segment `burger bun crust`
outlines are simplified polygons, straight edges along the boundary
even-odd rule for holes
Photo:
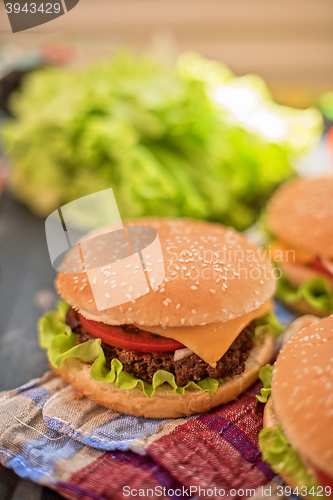
[[[333,259],[333,175],[319,178],[297,178],[283,184],[272,197],[268,205],[266,219],[267,225],[275,237],[294,248],[300,249],[328,259]]]
[[[275,364],[272,382],[272,403],[278,420],[289,441],[295,450],[303,457],[305,462],[309,461],[317,468],[331,477],[333,476],[333,327],[333,315],[314,323],[304,328],[290,339],[282,349]]]
[[[275,290],[275,275],[272,265],[259,249],[234,229],[208,222],[186,219],[166,219],[149,218],[126,222],[126,226],[149,226],[156,229],[160,242],[164,260],[165,280],[153,290],[138,298],[132,299],[126,303],[101,310],[97,310],[89,281],[86,273],[59,272],[55,284],[58,292],[70,305],[88,319],[115,325],[135,323],[142,327],[155,326],[169,327],[192,326],[234,319],[258,308],[272,296]],[[71,259],[71,250],[66,258]],[[113,286],[122,286],[117,282]],[[115,283],[118,276],[113,276]]]

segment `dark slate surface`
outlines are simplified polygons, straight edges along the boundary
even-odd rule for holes
[[[38,348],[36,324],[43,311],[53,307],[56,297],[53,286],[55,272],[51,266],[46,243],[44,225],[44,220],[34,216],[23,206],[13,200],[6,192],[0,196],[0,391],[12,389],[26,383],[31,379],[42,375],[48,368],[45,352]],[[0,466],[0,500],[58,500],[62,498],[54,492],[24,479],[19,478],[12,470]]]

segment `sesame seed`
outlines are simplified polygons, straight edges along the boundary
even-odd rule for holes
[[[115,284],[113,284],[111,288],[115,288],[117,286],[116,282]]]
[[[79,288],[81,289],[80,290],[82,291],[86,288],[84,286]]]
[[[122,307],[119,307],[120,314],[121,313],[125,312],[124,311]]]
[[[123,287],[127,285],[127,282],[123,282],[121,285],[122,287],[123,285]]]
[[[77,290],[77,287],[74,287],[74,292],[78,291]]]
[[[88,303],[92,303],[93,301],[94,300],[90,299],[89,298]]]
[[[194,309],[192,309],[191,312],[193,314],[197,314],[197,311]]]
[[[104,283],[105,286],[108,282],[108,280],[105,280]]]
[[[131,266],[131,264],[129,264],[125,266],[127,267],[125,268],[130,268]]]
[[[110,299],[111,298],[109,294],[107,293],[105,293],[105,296]]]
[[[213,295],[214,294],[216,293],[214,289],[210,289],[210,291]]]
[[[165,300],[163,302],[164,305],[168,306],[168,302],[169,301]]]
[[[167,323],[169,321],[169,317],[167,317],[169,316],[165,317],[165,322]]]
[[[185,321],[184,317],[183,319],[182,317],[180,321],[181,325],[184,325]]]
[[[174,307],[178,310],[181,308],[181,304],[179,303]]]
[[[197,290],[197,286],[193,286],[195,285],[191,286],[192,291],[193,290]]]

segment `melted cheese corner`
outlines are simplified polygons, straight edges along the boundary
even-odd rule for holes
[[[202,359],[215,368],[216,362],[223,356],[240,332],[254,319],[263,315],[273,308],[272,303],[268,300],[257,309],[235,319],[224,322],[217,322],[204,325],[184,327],[170,327],[164,328],[156,326],[145,328],[146,330],[178,341],[190,349]]]

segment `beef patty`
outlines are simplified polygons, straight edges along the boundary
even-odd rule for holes
[[[192,380],[196,382],[208,376],[215,379],[237,375],[243,372],[245,367],[245,362],[253,345],[253,333],[255,325],[254,320],[243,329],[220,360],[217,363],[215,369],[195,354],[189,356],[178,361],[174,361],[174,353],[143,353],[114,347],[102,342],[101,346],[104,352],[108,364],[115,358],[122,362],[125,371],[151,384],[154,373],[160,369],[170,372],[174,374],[177,385],[183,386]],[[76,344],[79,344],[95,338],[89,334],[82,328],[79,317],[75,310],[71,308],[67,313],[66,322],[77,335]],[[133,325],[122,325],[123,330],[132,332],[139,329]]]

